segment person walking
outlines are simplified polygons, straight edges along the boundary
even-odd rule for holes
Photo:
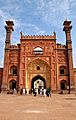
[[[37,91],[35,87],[34,92],[34,96],[38,95],[37,94]]]

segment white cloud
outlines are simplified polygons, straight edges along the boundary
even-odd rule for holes
[[[29,23],[22,23],[21,26],[22,29],[23,27],[26,28],[25,31],[27,35],[29,32],[34,35],[40,35],[45,34],[45,31],[41,29],[37,26],[33,24]]]
[[[27,1],[24,0],[24,2],[26,2],[30,4],[32,1],[33,0],[25,0]]]
[[[21,22],[17,19],[16,20],[15,16],[11,16],[10,13],[6,12],[4,12],[4,11],[0,9],[0,16],[3,24],[5,25],[5,21],[10,20],[12,20],[13,21],[15,25],[15,29],[20,27],[21,26]]]
[[[60,24],[61,21],[67,18],[69,18],[70,12],[70,1],[68,0],[61,0],[55,1],[57,0],[50,0],[52,1],[48,0],[43,1],[45,0],[39,0],[39,2],[37,2],[37,11],[35,11],[39,13],[37,14],[41,14],[40,15],[45,22],[48,22],[48,24],[53,24],[53,26],[57,26],[57,20]],[[60,25],[61,27],[61,24]]]
[[[5,12],[4,11],[0,9],[0,17],[3,19],[7,19],[7,17],[5,16],[7,16]]]
[[[12,1],[6,0],[6,5],[8,2],[8,6],[3,7],[6,8],[7,8],[8,12],[5,12],[1,10],[0,13],[1,13],[1,17],[5,18],[4,19],[4,20],[10,18],[12,18],[15,22],[17,24],[15,24],[18,28],[21,24],[20,21],[16,19],[17,14],[21,16],[19,13],[21,10],[23,14],[25,15],[27,14],[26,12],[27,7],[26,10],[25,8],[23,8],[22,9],[22,4],[23,2],[26,6],[26,2],[29,3],[31,3],[31,6],[33,7],[31,8],[28,7],[29,8],[27,9],[31,9],[31,13],[29,13],[28,14],[31,14],[31,16],[34,14],[40,16],[40,19],[41,17],[43,21],[49,24],[51,24],[55,26],[57,26],[57,20],[60,24],[61,20],[68,18],[68,17],[70,13],[70,7],[69,9],[70,5],[70,0],[62,0],[64,1],[60,0],[56,1],[57,0],[50,0],[52,1],[48,0],[37,0],[39,1],[35,0],[31,1],[33,0],[25,0],[27,1],[23,0],[22,2],[18,2],[18,0],[10,0]],[[10,14],[13,9],[15,11],[13,12],[17,13],[12,16],[10,15],[12,14]],[[25,13],[26,14],[24,14],[23,9],[25,10]],[[32,9],[33,8],[34,9],[32,12]],[[32,5],[35,4],[35,6]],[[29,4],[27,5],[29,6]],[[73,0],[72,1],[73,3]],[[13,4],[15,5],[12,5]]]

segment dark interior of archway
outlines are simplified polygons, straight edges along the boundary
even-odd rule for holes
[[[64,90],[65,90],[65,83],[61,83],[61,89]]]
[[[10,83],[10,88],[12,91],[15,87],[16,90],[16,81],[14,80],[13,79]]]
[[[66,81],[62,80],[64,81],[61,81],[60,86],[61,84],[61,89],[64,90],[66,89],[66,85],[67,85]]]
[[[34,88],[34,82],[39,79],[43,81],[44,83],[44,88],[46,88],[46,85],[45,80],[42,76],[38,75],[36,76],[32,79],[31,89],[32,88]]]

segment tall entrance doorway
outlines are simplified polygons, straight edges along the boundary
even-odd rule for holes
[[[46,88],[46,86],[45,79],[41,76],[38,75],[36,76],[32,79],[31,88],[36,89],[34,88],[38,89],[42,89]]]
[[[43,60],[38,58],[29,63],[27,69],[27,73],[26,78],[27,76],[27,81],[26,88],[30,88],[28,89],[35,88],[47,88],[52,86],[50,86],[51,84],[51,76],[50,72],[51,74],[50,70],[50,66],[47,64],[48,63]]]
[[[9,87],[11,91],[12,90],[15,88],[16,90],[16,81],[15,80],[11,80],[9,83]]]
[[[60,82],[61,90],[66,90],[67,88],[67,84],[66,80],[63,80]]]

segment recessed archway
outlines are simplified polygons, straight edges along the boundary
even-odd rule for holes
[[[10,67],[10,75],[13,76],[17,76],[17,66],[14,65]]]
[[[45,85],[42,85],[47,88],[50,86],[51,88],[50,84],[51,86],[51,80],[50,69],[50,65],[46,62],[44,60],[37,58],[39,59],[36,59],[32,61],[28,64],[27,71],[27,76],[26,74],[27,79],[26,88],[31,89],[32,86],[33,88],[34,84],[38,84],[36,82],[38,82]],[[31,82],[34,81],[35,81],[35,82]],[[45,83],[46,81],[46,85]]]
[[[62,80],[60,83],[61,90],[66,90],[67,88],[67,81],[66,80]]]
[[[17,82],[15,80],[11,80],[9,83],[9,87],[11,91],[12,90],[15,88],[16,90],[16,86]]]
[[[32,80],[31,84],[31,88],[35,89],[35,88],[39,89],[38,88],[42,89],[40,88],[46,88],[46,85],[45,80],[42,76],[39,75],[35,76]]]

